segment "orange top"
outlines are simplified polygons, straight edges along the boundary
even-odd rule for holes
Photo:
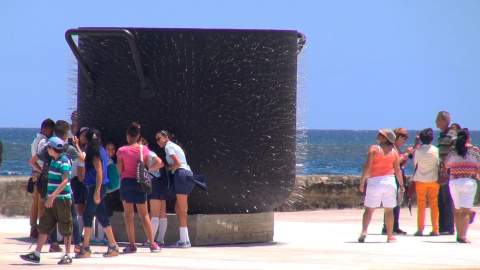
[[[389,175],[393,175],[394,173],[393,165],[395,161],[394,149],[386,156],[382,154],[382,152],[379,145],[378,148],[378,154],[374,157],[370,172],[370,177],[373,177]]]

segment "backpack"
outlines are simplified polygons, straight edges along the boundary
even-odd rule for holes
[[[42,200],[46,200],[47,192],[48,180],[48,176],[51,160],[52,162],[53,157],[48,154],[48,150],[45,153],[45,158],[44,162],[43,167],[38,180],[37,181],[37,188],[39,193]],[[64,146],[64,153],[67,149],[69,144],[67,144],[65,145]]]

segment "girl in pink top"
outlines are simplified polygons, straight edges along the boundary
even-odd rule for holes
[[[152,227],[146,203],[147,195],[137,188],[136,175],[137,162],[140,158],[140,147],[142,147],[143,161],[147,169],[150,165],[149,149],[146,146],[139,144],[140,132],[140,125],[134,121],[129,127],[126,134],[128,145],[121,147],[117,153],[117,165],[121,180],[120,195],[123,205],[127,232],[130,244],[122,251],[125,253],[137,252],[137,248],[135,242],[134,211],[134,204],[136,204],[139,216],[142,222],[146,235],[151,243],[150,248],[151,252],[160,251],[161,249],[154,240]]]

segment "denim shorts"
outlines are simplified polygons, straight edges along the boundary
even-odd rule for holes
[[[143,192],[139,190],[136,179],[132,178],[122,178],[121,180],[120,191],[120,195],[121,201],[126,201],[127,203],[144,204],[147,200],[147,195]]]

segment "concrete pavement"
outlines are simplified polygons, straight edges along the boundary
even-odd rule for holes
[[[409,233],[405,236],[397,236],[398,243],[386,243],[386,236],[380,234],[383,216],[383,209],[375,211],[366,242],[362,244],[356,241],[361,229],[362,209],[331,210],[323,210],[307,212],[275,212],[275,224],[274,241],[269,243],[194,247],[187,249],[174,249],[165,247],[161,253],[150,253],[149,248],[139,248],[137,253],[122,255],[112,258],[103,258],[102,253],[106,251],[106,246],[92,246],[94,253],[90,259],[74,259],[72,265],[57,265],[61,253],[47,253],[48,246],[44,247],[40,265],[24,262],[18,256],[34,250],[34,246],[29,250],[32,240],[28,238],[29,222],[25,217],[0,219],[0,269],[55,269],[65,268],[72,269],[90,269],[94,268],[115,269],[270,269],[428,269],[480,269],[480,219],[471,225],[468,236],[472,244],[460,244],[455,241],[455,236],[425,237],[413,237],[416,230],[416,209],[411,217],[407,208],[402,208],[400,223],[401,228]],[[431,227],[427,226],[424,233],[430,232]],[[122,243],[121,249],[126,245]]]

